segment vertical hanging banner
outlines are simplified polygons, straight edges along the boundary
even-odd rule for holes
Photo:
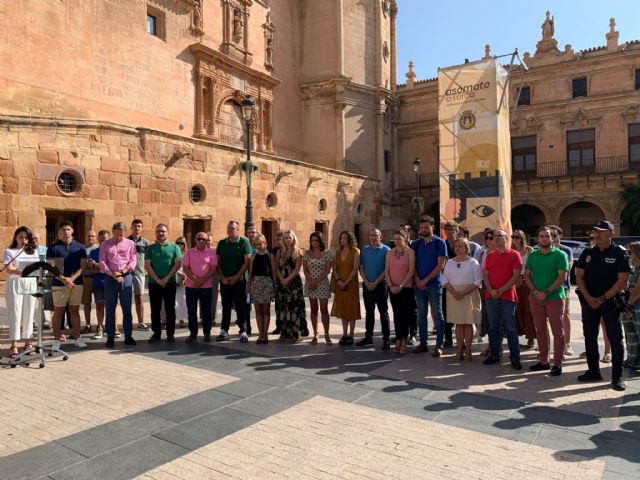
[[[511,211],[511,163],[508,96],[504,91],[508,76],[506,70],[493,58],[442,69],[438,71],[439,98],[439,163],[440,185],[440,223],[452,220],[468,227],[472,236],[488,228],[499,228],[511,233],[510,215]]]

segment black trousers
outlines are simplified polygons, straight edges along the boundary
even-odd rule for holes
[[[452,324],[447,321],[447,297],[446,292],[443,292],[442,299],[442,309],[443,317],[445,321],[445,341],[452,342]]]
[[[381,326],[383,337],[388,339],[390,335],[388,308],[388,291],[386,282],[383,281],[377,285],[373,291],[368,290],[364,283],[362,289],[366,315],[366,324],[365,322],[366,332],[365,334],[368,338],[373,336],[375,320],[375,310],[377,306],[380,317]]]
[[[585,340],[585,346],[589,371],[594,372],[600,372],[599,361],[598,338],[601,317],[603,319],[606,332],[611,344],[612,364],[612,379],[618,379],[622,377],[622,368],[624,353],[622,325],[619,312],[615,307],[610,300],[601,305],[598,309],[594,309],[580,296],[582,314],[583,333]]]
[[[228,332],[231,321],[231,311],[234,304],[236,308],[237,322],[241,333],[245,332],[248,322],[249,307],[246,302],[246,288],[247,284],[245,280],[239,280],[233,285],[220,284],[220,291],[222,307],[222,316],[221,329]]]
[[[395,332],[397,340],[407,339],[410,332],[410,323],[412,319],[417,317],[417,308],[415,298],[414,289],[411,287],[408,288],[404,288],[397,294],[390,293],[389,295],[393,311]]]
[[[167,337],[172,337],[175,333],[175,324],[176,320],[175,307],[176,289],[178,285],[174,282],[170,282],[163,287],[156,283],[149,283],[148,287],[151,312],[151,319],[153,335],[160,338],[162,329],[161,322],[161,313],[163,302],[164,302],[166,324],[166,331]]]

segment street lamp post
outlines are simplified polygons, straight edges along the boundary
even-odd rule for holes
[[[416,195],[413,200],[416,210],[416,228],[420,227],[419,226],[420,216],[423,209],[424,201],[420,194],[420,175],[419,171],[421,162],[420,158],[416,158],[412,163],[414,172],[416,177]]]
[[[252,126],[252,115],[255,108],[255,101],[251,99],[250,95],[246,95],[244,100],[242,102],[243,113],[246,125],[246,148],[247,160],[241,163],[241,168],[245,171],[247,188],[247,194],[245,220],[245,234],[249,227],[253,225],[253,210],[251,198],[252,175],[257,168],[258,167],[251,162],[251,148]]]

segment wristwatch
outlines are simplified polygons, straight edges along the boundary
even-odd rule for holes
[[[550,293],[551,292],[547,289],[546,288],[543,292],[547,297]]]

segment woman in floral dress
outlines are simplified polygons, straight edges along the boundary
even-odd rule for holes
[[[276,255],[276,273],[280,286],[278,293],[279,308],[278,315],[278,321],[281,331],[280,339],[286,341],[295,341],[308,334],[303,287],[299,272],[302,266],[302,254],[295,235],[292,230],[286,230],[283,234],[283,245]]]
[[[305,275],[304,295],[309,298],[311,310],[311,321],[314,334],[311,344],[313,345],[317,344],[318,328],[318,312],[320,309],[326,344],[332,344],[329,333],[329,328],[330,320],[328,308],[328,300],[332,294],[328,277],[333,265],[333,257],[330,250],[326,250],[324,238],[322,233],[315,231],[310,236],[310,249],[306,251],[303,257],[303,267]]]

